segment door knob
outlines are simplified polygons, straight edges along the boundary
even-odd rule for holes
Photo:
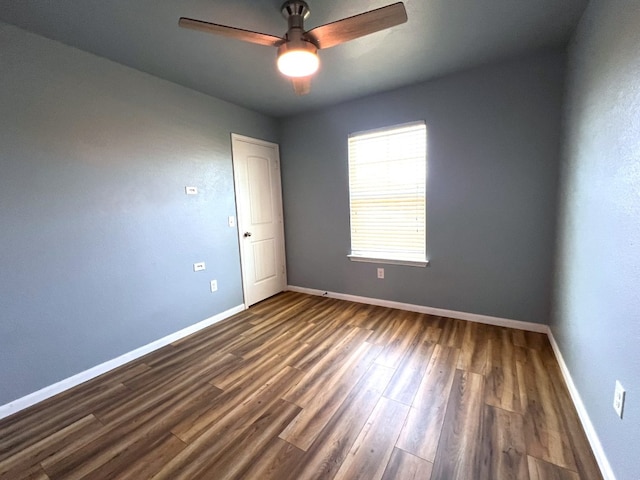
[[[247,237],[250,237],[252,235],[251,232],[245,232],[244,235],[245,239]]]

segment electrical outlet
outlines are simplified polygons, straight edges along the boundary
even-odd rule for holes
[[[384,279],[384,268],[377,268],[377,278],[380,279]]]
[[[217,280],[211,280],[210,283],[210,288],[212,293],[217,291],[218,287]]]
[[[616,380],[613,405],[614,409],[620,418],[623,418],[623,413],[625,397],[625,391],[623,387],[618,380]]]
[[[205,270],[206,266],[205,267],[205,262],[201,262],[197,263],[194,263],[193,266],[194,272]]]

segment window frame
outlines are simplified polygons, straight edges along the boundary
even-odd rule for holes
[[[349,253],[347,256],[351,261],[360,262],[399,265],[419,267],[427,267],[429,263],[427,248],[428,244],[427,239],[427,195],[428,191],[427,187],[428,169],[428,143],[426,122],[422,120],[400,124],[397,124],[384,127],[350,133],[348,137],[348,156],[347,160],[349,199]],[[424,201],[425,212],[424,213],[424,259],[410,259],[394,258],[393,254],[386,256],[372,256],[353,253],[352,208],[352,188],[351,165],[352,159],[350,149],[350,145],[351,139],[355,137],[369,135],[411,127],[418,126],[424,127],[425,156]]]

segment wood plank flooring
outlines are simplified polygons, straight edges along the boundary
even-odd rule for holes
[[[233,317],[19,413],[0,421],[0,480],[147,479],[410,480],[493,479],[602,479],[545,335],[289,292],[285,292]]]

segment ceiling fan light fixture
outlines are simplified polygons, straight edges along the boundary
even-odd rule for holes
[[[277,65],[279,71],[286,76],[291,77],[306,77],[315,73],[319,67],[319,59],[317,55],[317,48],[309,42],[302,40],[298,42],[291,42],[285,43],[279,47]]]
[[[290,79],[296,94],[304,95],[310,92],[311,76],[318,70],[320,62],[317,53],[318,49],[326,49],[407,22],[406,9],[401,1],[392,4],[319,26],[307,31],[304,27],[304,21],[310,13],[309,7],[304,0],[286,0],[280,10],[288,25],[288,31],[281,37],[231,26],[213,23],[180,16],[179,23],[180,27],[198,30],[265,46],[278,47],[277,60],[278,70]]]

